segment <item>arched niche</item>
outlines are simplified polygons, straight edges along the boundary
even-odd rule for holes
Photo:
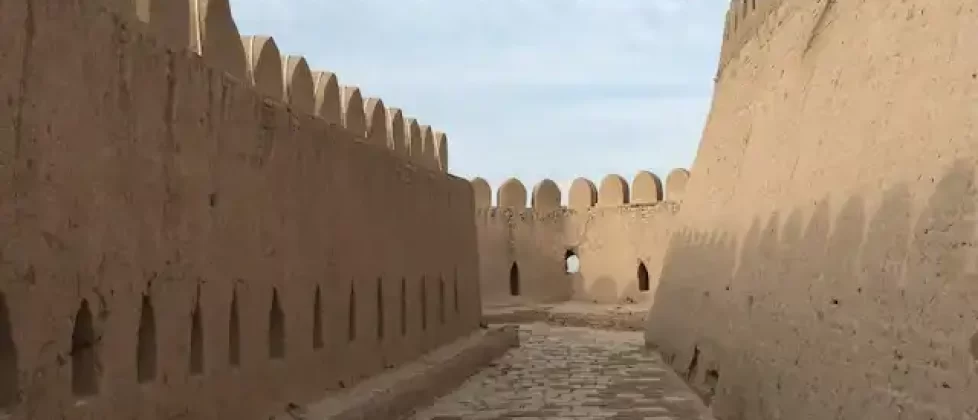
[[[629,203],[629,189],[628,184],[624,178],[616,174],[610,174],[602,180],[598,193],[598,204],[604,206],[615,206]]]
[[[485,179],[477,177],[472,179],[470,183],[472,187],[475,204],[475,208],[479,209],[482,208],[487,208],[491,207],[491,187]]]
[[[282,65],[279,50],[273,38],[269,36],[243,36],[241,40],[245,53],[247,62],[245,80],[255,88],[261,94],[280,100],[283,89],[283,80]]]
[[[557,184],[553,181],[549,179],[544,179],[534,186],[531,201],[531,206],[536,210],[547,212],[559,209],[561,206],[561,192]]]
[[[594,184],[589,180],[585,178],[578,178],[573,181],[569,192],[568,203],[570,208],[578,210],[585,210],[593,206],[597,203],[598,193]]]
[[[526,208],[527,189],[518,179],[510,178],[503,183],[497,192],[497,206],[500,208],[512,208],[518,210],[522,210]]]
[[[654,204],[661,201],[663,197],[662,184],[661,180],[654,174],[648,171],[639,171],[635,176],[632,183],[631,200],[632,203]]]

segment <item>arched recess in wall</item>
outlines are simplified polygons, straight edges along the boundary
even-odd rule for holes
[[[144,295],[142,299],[140,321],[138,333],[137,352],[137,379],[139,383],[146,383],[155,380],[157,373],[157,344],[155,315],[151,299],[148,295]]]
[[[19,355],[13,337],[13,331],[10,312],[7,303],[5,294],[0,293],[0,410],[6,410],[16,405],[19,401]]]
[[[197,296],[194,308],[191,315],[190,353],[189,368],[191,375],[201,375],[204,371],[204,335],[200,302],[201,296],[200,291],[198,286]]]
[[[586,210],[596,204],[598,199],[598,193],[594,184],[589,180],[585,178],[577,178],[572,182],[568,199],[568,206],[573,209],[578,210]]]
[[[351,282],[351,287],[348,305],[348,323],[347,327],[348,333],[348,341],[351,342],[355,341],[357,337],[357,312],[356,297],[355,284]]]
[[[235,367],[240,366],[240,355],[241,351],[240,338],[240,328],[238,304],[236,294],[236,290],[232,290],[232,297],[230,307],[229,321],[228,354],[228,361],[230,366]]]
[[[80,397],[89,397],[97,394],[99,389],[99,363],[96,348],[96,339],[91,311],[87,300],[82,300],[80,307],[76,313],[71,343],[72,379],[72,389],[75,396]]]
[[[509,288],[511,296],[520,296],[520,275],[518,266],[516,262],[513,262],[511,266],[509,277]]]
[[[649,291],[650,287],[650,283],[649,274],[645,265],[643,261],[638,264],[637,275],[638,287],[639,291]]]
[[[315,289],[313,308],[313,320],[312,343],[314,349],[321,349],[324,345],[323,333],[322,316],[321,291],[320,287],[317,285]]]
[[[454,268],[453,283],[453,297],[454,313],[459,316],[460,313],[460,306],[458,290],[458,268],[456,267]]]
[[[446,305],[445,300],[446,296],[445,289],[445,282],[443,277],[439,276],[438,304],[439,314],[439,320],[440,324],[445,324],[446,320]]]
[[[620,175],[612,174],[605,177],[601,182],[598,193],[598,204],[605,206],[619,206],[630,202],[628,183]]]
[[[384,326],[385,322],[383,281],[382,278],[378,277],[376,287],[376,296],[377,318],[376,330],[378,339],[383,339],[385,334]]]
[[[401,335],[404,336],[407,334],[408,325],[407,320],[407,295],[406,278],[402,277],[400,291],[400,325]]]
[[[285,334],[285,324],[284,313],[281,306],[277,289],[273,288],[272,299],[268,317],[269,321],[268,328],[268,352],[270,359],[283,359],[286,351]]]
[[[564,268],[566,274],[571,275],[579,273],[580,269],[580,262],[579,258],[576,253],[574,249],[567,249],[564,256]]]
[[[419,303],[421,320],[421,326],[423,331],[427,330],[428,321],[427,288],[427,281],[425,276],[422,276],[421,279],[419,299]]]

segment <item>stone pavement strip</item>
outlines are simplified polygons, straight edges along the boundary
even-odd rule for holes
[[[661,359],[659,355],[644,348],[642,333],[626,331],[606,331],[572,327],[557,327],[537,323],[520,326],[521,346],[510,351],[490,366],[472,377],[454,392],[439,399],[433,405],[414,414],[412,420],[547,419],[713,420],[709,411],[686,385]]]

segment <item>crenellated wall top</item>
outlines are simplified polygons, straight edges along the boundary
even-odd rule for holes
[[[200,55],[207,64],[251,86],[263,96],[286,105],[295,113],[312,114],[330,123],[340,125],[351,132],[358,141],[386,148],[416,165],[447,173],[448,163],[447,135],[433,127],[406,116],[400,109],[387,107],[382,99],[364,97],[358,86],[343,86],[334,73],[310,68],[306,59],[298,55],[283,55],[272,36],[258,35],[241,36],[232,16],[229,0],[121,0],[122,12],[134,16],[148,25],[151,31],[172,50],[186,49]],[[413,128],[407,121],[413,121]]]
[[[678,168],[670,172],[664,184],[657,175],[648,171],[640,171],[634,175],[630,183],[619,174],[606,175],[597,186],[590,179],[578,178],[573,181],[567,193],[567,208],[578,210],[585,210],[592,207],[609,207],[656,204],[664,201],[681,202],[690,176],[689,170]],[[528,188],[517,178],[509,178],[500,185],[496,192],[495,207],[521,210],[527,208],[547,212],[563,208],[561,190],[557,183],[549,179],[545,179],[536,184],[530,191],[528,202]],[[477,177],[471,180],[476,208],[492,208],[492,189],[485,179]]]

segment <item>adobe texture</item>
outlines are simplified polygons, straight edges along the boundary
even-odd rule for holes
[[[291,403],[302,404],[393,365],[399,365],[477,328],[480,318],[473,194],[467,181],[447,174],[447,137],[338,82],[334,74],[310,69],[302,57],[281,57],[271,37],[239,36],[225,0],[57,1],[0,0],[0,226],[3,258],[0,303],[0,407],[15,419],[266,419]]]
[[[569,300],[584,300],[604,303],[619,302],[650,302],[657,284],[659,266],[689,173],[679,168],[668,175],[665,190],[658,176],[643,170],[634,177],[631,185],[619,175],[607,175],[597,187],[588,179],[578,178],[571,185],[566,208],[561,203],[561,191],[552,180],[543,180],[531,190],[531,206],[527,206],[527,190],[518,179],[508,179],[497,191],[496,207],[491,205],[491,189],[485,180],[478,178],[472,180],[476,210],[476,223],[479,242],[481,290],[483,301],[489,303],[509,299],[513,296],[528,302],[555,302]],[[565,265],[567,258],[573,255],[579,259],[579,272],[569,273]]]
[[[658,348],[703,392],[716,394],[713,407],[716,417],[727,420],[804,419],[963,419],[978,416],[978,381],[975,373],[978,284],[975,267],[976,176],[975,102],[978,97],[978,55],[974,54],[978,9],[973,2],[786,0],[774,2],[749,0],[732,4],[713,103],[673,235],[663,260],[660,286],[648,320],[647,341]]]

